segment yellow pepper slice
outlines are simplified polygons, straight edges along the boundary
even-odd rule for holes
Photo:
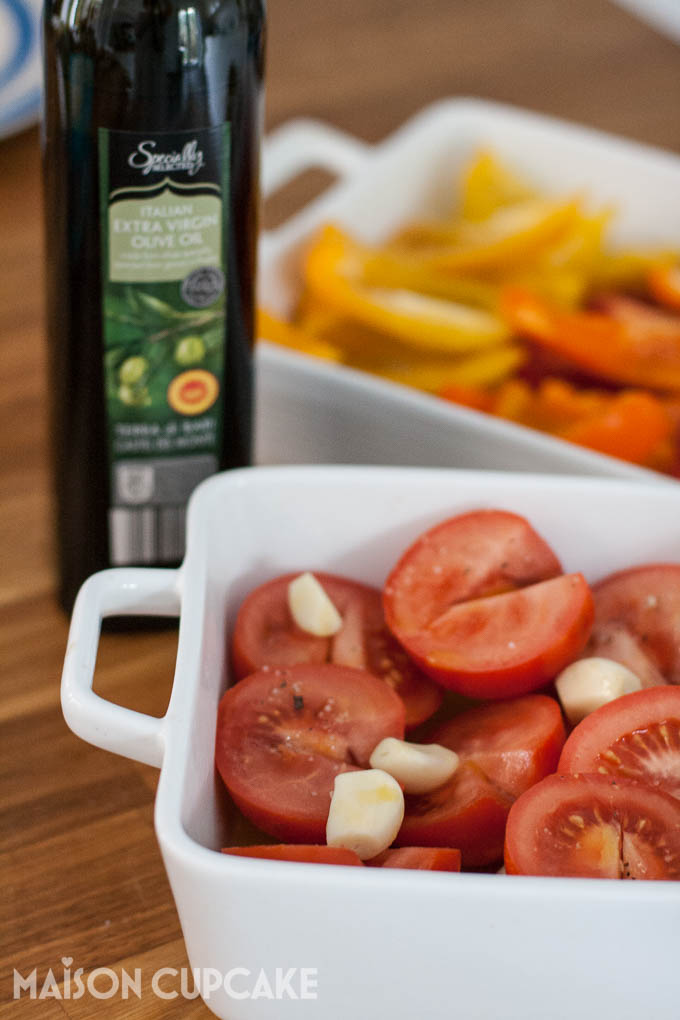
[[[296,350],[301,353],[337,362],[341,360],[341,355],[336,347],[322,339],[318,339],[306,331],[300,329],[288,322],[276,317],[264,308],[260,307],[257,312],[257,338]]]
[[[517,345],[506,344],[491,350],[461,358],[433,361],[419,359],[407,364],[389,364],[381,366],[375,363],[365,363],[355,366],[381,377],[428,392],[437,393],[449,387],[493,387],[504,381],[521,366],[526,356],[525,351]]]
[[[526,288],[545,298],[567,307],[576,307],[592,289],[594,273],[602,258],[605,231],[612,215],[611,210],[605,210],[594,215],[579,214],[570,227],[554,242],[539,252],[535,261],[529,263],[517,272],[505,272],[505,283]]]
[[[578,201],[562,202],[539,198],[501,208],[481,222],[460,221],[453,225],[434,223],[415,224],[398,235],[394,242],[396,249],[412,250],[419,247],[423,265],[431,269],[454,271],[487,271],[516,266],[518,260],[527,261],[535,259],[540,249],[559,238],[576,222],[581,210]]]
[[[499,317],[483,310],[408,290],[368,287],[357,281],[362,265],[357,265],[356,254],[338,228],[328,225],[309,251],[304,266],[304,277],[307,286],[313,295],[345,318],[352,319],[394,338],[398,343],[430,352],[463,353],[495,346],[509,339],[509,329]]]
[[[535,195],[529,184],[503,165],[491,151],[482,151],[463,173],[461,211],[464,218],[473,221],[479,221],[487,218],[503,206],[527,200]]]
[[[677,259],[677,254],[669,250],[632,250],[622,249],[616,252],[603,254],[595,267],[593,284],[595,289],[610,290],[631,290],[645,292],[649,274],[659,267],[665,266]]]
[[[362,268],[362,282],[369,286],[385,287],[411,290],[435,297],[492,311],[497,311],[500,293],[499,285],[494,281],[465,273],[454,274],[424,266],[417,254],[388,249],[367,249],[364,253]]]

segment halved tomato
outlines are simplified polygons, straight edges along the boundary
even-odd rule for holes
[[[461,761],[474,761],[497,787],[514,798],[556,769],[565,740],[565,729],[559,704],[550,696],[535,694],[512,700],[492,703],[467,710],[432,731],[428,739],[456,751]]]
[[[222,849],[222,853],[235,856],[243,856],[262,859],[279,860],[298,862],[331,864],[338,865],[363,866],[363,862],[354,851],[348,849],[315,844],[310,845],[300,844],[279,844],[275,845],[256,845],[241,847],[227,847]]]
[[[383,594],[387,625],[423,671],[442,685],[474,698],[501,698],[531,692],[549,681],[582,650],[591,629],[593,609],[589,588],[581,574],[561,575],[559,560],[524,518],[504,511],[480,510],[447,520],[421,536],[402,557],[388,577]]]
[[[385,583],[383,594],[387,625],[400,638],[423,631],[455,604],[517,589],[559,575],[562,571],[559,561],[548,545],[523,517],[503,510],[483,509],[459,515],[444,521],[422,534],[399,559]]]
[[[303,664],[284,669],[264,668],[229,689],[219,703],[216,740],[216,766],[236,805],[258,828],[284,841],[319,843],[325,841],[325,829],[334,779],[338,773],[368,767],[373,748],[386,736],[404,738],[404,704],[388,685],[366,671],[326,664]]]
[[[370,866],[386,868],[396,868],[454,872],[459,872],[461,867],[461,854],[459,850],[454,848],[432,847],[399,847],[388,849],[376,857],[366,862]]]
[[[331,638],[317,637],[300,629],[293,620],[288,605],[288,585],[298,574],[291,573],[276,578],[255,589],[244,601],[238,613],[232,640],[232,663],[236,677],[240,679],[265,665],[284,667],[299,663],[327,663],[365,669],[385,680],[399,694],[406,706],[406,729],[417,726],[430,717],[442,703],[443,691],[416,667],[386,627],[380,590],[339,576],[315,572],[316,577],[343,618],[343,628]]]
[[[564,727],[559,706],[552,698],[542,695],[532,695],[523,698],[476,707],[463,712],[428,735],[428,742],[439,743],[456,751],[462,761],[450,781],[430,794],[406,797],[406,814],[396,841],[401,845],[454,846],[461,849],[463,865],[468,868],[489,865],[502,857],[505,825],[511,804],[521,793],[555,769],[565,737]]]
[[[505,845],[505,867],[508,874],[593,877],[624,879],[680,879],[680,802],[662,791],[623,779],[586,774],[578,776],[550,775],[523,794],[512,807],[508,817]]]
[[[481,867],[499,860],[502,855],[505,824],[513,799],[493,784],[473,760],[461,764],[452,778],[444,785],[428,794],[405,797],[406,807],[404,819],[396,840],[397,845],[422,845],[441,846],[449,842],[460,849],[463,868]]]
[[[680,799],[680,687],[665,686],[646,689],[622,696],[594,711],[576,726],[566,742],[559,761],[558,772],[571,774],[589,772],[620,778],[633,779],[662,790]]]
[[[564,575],[515,591],[461,603],[453,606],[421,632],[401,638],[409,653],[425,672],[445,686],[469,697],[480,699],[506,698],[534,691],[548,683],[581,652],[589,636],[593,617],[592,597],[587,583],[581,574]]]
[[[617,572],[596,583],[592,588],[595,605],[595,620],[587,654],[607,656],[621,662],[636,673],[646,686],[666,682],[680,685],[680,564],[659,563],[640,566]]]
[[[607,658],[624,665],[638,677],[642,687],[665,685],[666,680],[655,664],[641,641],[626,625],[615,620],[598,622],[596,620],[583,655]]]

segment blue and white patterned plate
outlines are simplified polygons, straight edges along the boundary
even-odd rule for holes
[[[38,120],[41,106],[41,64],[39,35],[41,6],[38,0],[0,0],[0,138],[6,137],[26,128]]]

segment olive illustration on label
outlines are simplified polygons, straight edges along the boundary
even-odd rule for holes
[[[132,386],[122,383],[118,390],[118,397],[123,404],[134,407],[145,407],[151,405],[151,398],[147,387]]]
[[[125,385],[132,386],[140,382],[147,371],[149,366],[147,359],[141,356],[130,356],[124,360],[119,370],[119,378],[121,383]]]
[[[177,345],[174,352],[174,358],[177,363],[183,366],[187,366],[202,361],[205,355],[205,345],[201,337],[197,335],[191,335],[183,338]]]

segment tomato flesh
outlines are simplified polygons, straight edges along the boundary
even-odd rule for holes
[[[623,664],[637,676],[644,688],[666,684],[666,680],[648,653],[640,639],[625,625],[614,620],[606,620],[598,623],[596,618],[590,637],[583,655],[587,657],[594,656],[607,658]]]
[[[639,691],[620,697],[591,713],[573,730],[564,746],[558,768],[560,772],[572,774],[583,772],[592,772],[617,778],[633,779],[662,790],[680,799],[680,687],[662,686]]]
[[[406,727],[410,729],[422,723],[434,713],[442,702],[442,689],[418,669],[386,627],[380,590],[338,576],[315,571],[315,576],[343,618],[343,628],[333,637],[317,637],[299,628],[293,620],[288,605],[288,585],[300,572],[277,577],[254,590],[244,601],[238,613],[231,644],[232,662],[235,676],[240,679],[265,666],[285,667],[300,663],[327,663],[365,669],[385,680],[402,697],[406,710]]]
[[[459,850],[454,848],[430,847],[399,847],[388,849],[376,857],[366,862],[370,866],[386,868],[396,868],[454,872],[459,872],[461,867],[461,855]]]
[[[493,703],[467,710],[431,733],[427,740],[454,749],[461,759],[458,769],[446,784],[426,795],[407,796],[405,817],[396,841],[400,845],[454,846],[461,850],[463,866],[467,868],[489,865],[502,857],[505,826],[509,810],[516,796],[555,769],[564,740],[564,728],[559,707],[553,699],[543,695],[533,695],[510,701]]]
[[[388,626],[399,637],[420,632],[441,616],[454,604],[517,589],[561,574],[560,563],[548,545],[522,516],[499,510],[476,510],[444,521],[422,534],[401,557],[387,578],[383,595]]]
[[[508,816],[505,845],[505,867],[508,874],[660,880],[667,879],[680,880],[680,802],[661,791],[630,781],[599,775],[584,774],[579,776],[551,775],[527,791],[515,802]]]
[[[550,548],[523,517],[500,510],[478,510],[444,521],[421,536],[399,560],[386,581],[383,596],[387,625],[422,671],[442,685],[472,698],[504,698],[533,691],[545,684],[581,651],[590,633],[593,615],[592,597],[582,574],[561,575],[561,565]]]
[[[614,573],[594,585],[595,621],[587,654],[602,655],[620,661],[635,672],[646,686],[666,682],[680,685],[680,565],[663,563],[640,566]]]
[[[560,708],[554,698],[535,694],[508,701],[492,703],[467,710],[432,731],[428,739],[456,751],[461,761],[474,761],[497,787],[514,798],[556,769],[565,740],[565,730]]]
[[[443,786],[428,794],[405,797],[406,807],[404,819],[395,842],[398,846],[423,845],[440,846],[449,843],[460,849],[463,866],[467,868],[480,867],[497,861],[502,855],[505,824],[512,799],[494,786],[473,761],[462,763],[452,778]]]
[[[283,841],[315,843],[325,842],[325,828],[334,780],[338,773],[367,767],[374,747],[387,736],[404,738],[404,705],[389,686],[366,671],[331,665],[300,664],[286,669],[264,668],[227,690],[219,705],[216,744],[216,766],[236,805],[250,821],[267,833]]]
[[[405,646],[424,671],[443,685],[469,697],[486,699],[510,697],[535,690],[549,682],[582,650],[589,636],[593,615],[592,599],[588,585],[581,574],[568,574],[510,592],[454,605],[422,632],[403,638]]]
[[[348,849],[323,845],[279,844],[277,845],[256,845],[241,847],[228,847],[222,849],[222,853],[234,856],[243,856],[261,859],[354,866],[363,866],[363,862],[354,851]]]

